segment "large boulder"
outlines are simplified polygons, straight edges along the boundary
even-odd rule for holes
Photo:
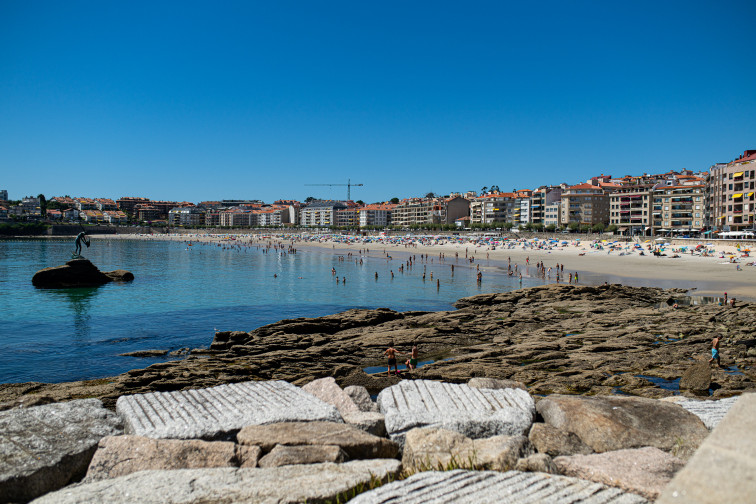
[[[381,504],[391,502],[400,502],[404,504],[439,504],[457,502],[481,504],[533,504],[537,503],[604,504],[644,504],[648,502],[645,498],[600,484],[575,478],[534,472],[509,471],[504,473],[489,471],[454,470],[421,472],[403,480],[390,483],[373,490],[361,494],[348,502],[352,504]]]
[[[406,432],[417,427],[436,427],[455,431],[474,439],[502,435],[512,436],[527,434],[535,416],[535,403],[528,393],[520,389],[480,389],[461,384],[455,384],[424,380],[405,380],[381,392],[378,397],[378,404],[386,419],[386,429],[392,439],[402,444]]]
[[[63,266],[50,267],[37,271],[32,279],[32,283],[35,287],[46,288],[96,287],[114,281],[130,281],[134,279],[134,274],[124,270],[118,270],[103,273],[88,259],[81,258],[69,261]]]
[[[387,439],[372,435],[348,424],[328,422],[282,422],[268,425],[251,425],[243,428],[236,436],[238,443],[245,445],[253,445],[260,446],[265,454],[273,449],[275,445],[292,446],[319,446],[326,445],[339,447],[347,454],[350,459],[393,458],[397,456],[399,451],[397,444]]]
[[[105,437],[101,440],[87,471],[86,481],[91,481],[122,476],[142,470],[160,470],[228,467],[256,467],[261,449],[255,446],[240,446],[232,442],[222,441],[210,442],[199,440],[174,440],[154,439],[138,436],[125,435]]]
[[[267,502],[286,504],[309,502],[345,502],[355,489],[367,487],[376,481],[384,481],[397,476],[401,468],[399,460],[383,460],[349,461],[343,464],[290,465],[272,468],[222,468],[155,471],[142,471],[113,479],[98,481],[69,487],[46,495],[34,501],[35,504],[78,504],[88,502],[115,504],[153,504],[230,503],[249,504]]]
[[[687,459],[708,434],[708,429],[697,416],[674,404],[647,398],[603,396],[575,396],[551,395],[539,401],[537,409],[547,423],[561,430],[574,433],[595,452],[602,452],[651,446],[670,452],[681,458]]]
[[[554,457],[562,455],[587,454],[593,453],[592,449],[580,440],[576,434],[563,431],[551,425],[543,423],[534,423],[528,435],[530,441],[536,450],[541,453]]]
[[[278,422],[321,421],[342,422],[341,417],[335,407],[318,399],[285,381],[252,381],[225,385],[204,389],[185,390],[176,392],[158,392],[121,396],[116,402],[116,410],[124,420],[126,433],[156,438],[190,439],[194,438],[215,439],[233,434],[246,425],[258,425]]]
[[[711,384],[711,369],[709,364],[705,361],[701,361],[688,368],[683,374],[679,382],[680,389],[685,389],[697,392],[707,392]]]
[[[665,452],[653,447],[613,451],[599,454],[566,456],[554,458],[553,462],[561,474],[572,476],[620,488],[623,490],[639,494],[650,499],[655,500],[672,478],[684,465],[683,461]]]
[[[121,434],[120,421],[114,413],[102,407],[102,403],[97,398],[64,402],[0,412],[0,502],[26,502],[38,496],[62,487],[83,477],[102,437]]]
[[[442,429],[428,428],[417,428],[408,432],[405,439],[402,462],[404,470],[411,472],[434,470],[444,470],[460,468],[506,471],[514,468],[518,460],[533,453],[525,436],[496,436],[488,438],[473,440],[457,432]]]

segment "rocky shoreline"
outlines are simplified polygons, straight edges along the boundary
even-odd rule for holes
[[[325,317],[284,320],[251,331],[218,332],[209,348],[192,350],[186,358],[157,364],[111,378],[58,384],[26,383],[0,385],[0,409],[83,398],[98,398],[111,409],[120,395],[208,387],[248,380],[285,380],[298,386],[331,375],[342,386],[361,385],[375,395],[400,379],[384,374],[367,375],[363,368],[384,365],[382,353],[392,341],[400,351],[408,352],[413,341],[419,344],[421,361],[434,361],[413,372],[412,377],[461,383],[476,377],[512,380],[522,383],[531,394],[608,394],[661,398],[677,394],[722,398],[756,390],[756,349],[751,335],[756,325],[756,304],[740,302],[734,307],[711,304],[693,305],[685,292],[678,289],[638,288],[616,285],[592,286],[550,285],[504,293],[486,294],[460,299],[451,312],[396,312],[386,309],[366,310],[356,309]],[[712,334],[722,334],[722,369],[700,365],[708,359]],[[680,380],[686,372],[694,378]]]
[[[753,305],[693,305],[683,291],[613,286],[592,287],[553,285],[506,293],[481,295],[459,300],[454,311],[397,313],[387,309],[355,310],[320,318],[285,320],[247,332],[218,332],[209,349],[192,351],[185,359],[158,364],[109,379],[61,384],[7,384],[0,386],[0,502],[151,502],[387,502],[501,502],[504,496],[517,503],[563,500],[594,503],[695,502],[739,502],[753,492],[756,402],[754,391]],[[417,341],[424,366],[401,377],[365,373],[364,368],[382,364],[382,352],[390,343],[405,351]],[[711,334],[723,334],[723,368],[711,369],[707,362]],[[700,483],[711,477],[729,482],[715,494]]]

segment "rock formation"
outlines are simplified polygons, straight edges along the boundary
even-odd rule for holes
[[[114,281],[131,281],[135,278],[132,273],[121,269],[108,272],[102,272],[87,259],[80,258],[68,261],[65,265],[47,268],[37,271],[32,279],[32,283],[35,287],[46,288],[96,287]]]

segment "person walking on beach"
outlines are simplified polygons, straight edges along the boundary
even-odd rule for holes
[[[711,353],[712,357],[708,362],[710,365],[712,361],[717,360],[717,367],[721,367],[719,347],[721,339],[721,335],[716,335],[712,341],[712,346]]]
[[[387,375],[390,376],[391,372],[391,367],[393,366],[395,370],[395,373],[398,377],[399,373],[396,358],[397,355],[404,355],[394,348],[394,342],[392,341],[389,348],[384,351],[384,355],[388,357],[388,366]]]

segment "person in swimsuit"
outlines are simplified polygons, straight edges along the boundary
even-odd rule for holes
[[[719,346],[721,339],[721,335],[717,335],[712,341],[711,358],[708,362],[709,364],[716,359],[718,367],[721,367],[719,348]]]
[[[410,358],[406,361],[406,365],[409,371],[415,370],[417,366],[418,352],[417,344],[413,341],[413,346],[410,354]]]
[[[396,355],[404,355],[394,348],[394,343],[392,340],[390,347],[386,350],[385,350],[384,354],[388,359],[388,369],[387,373],[389,377],[391,373],[391,367],[393,366],[395,370],[395,373],[398,377],[399,373],[397,365]]]

